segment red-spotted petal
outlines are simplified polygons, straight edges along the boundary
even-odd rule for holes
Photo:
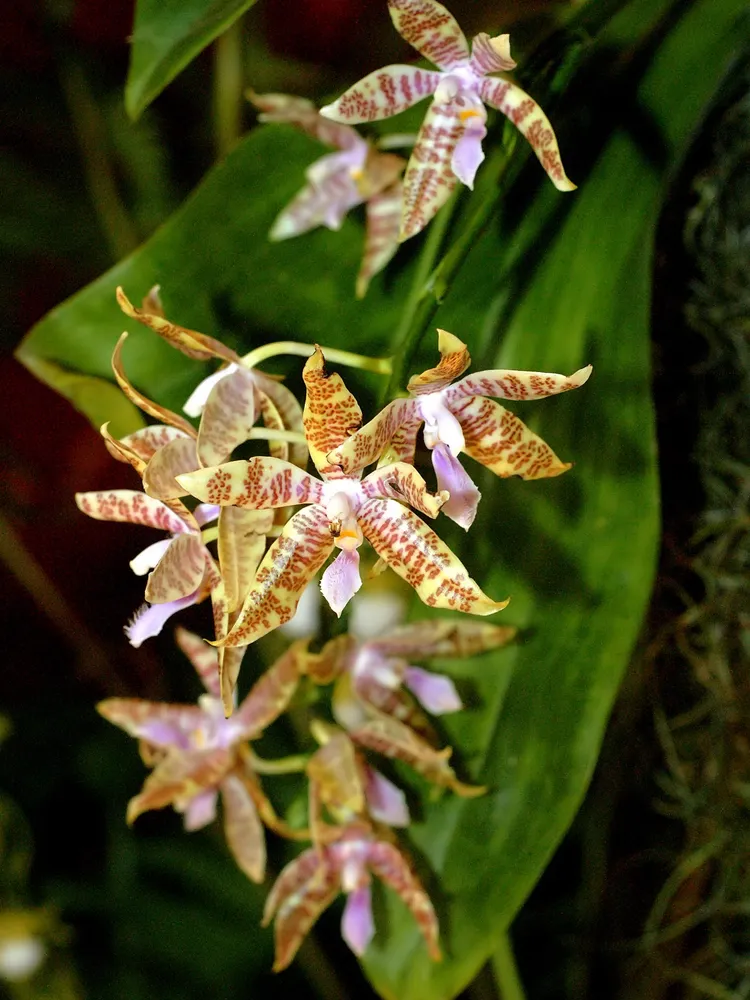
[[[402,462],[398,462],[383,467],[368,475],[362,482],[362,490],[369,498],[393,498],[404,502],[430,517],[434,518],[449,499],[449,494],[443,489],[437,494],[428,493],[426,481],[412,466]]]
[[[172,500],[185,496],[187,491],[175,479],[176,475],[192,471],[198,468],[199,464],[196,449],[195,439],[184,435],[179,435],[154,452],[143,472],[144,490],[151,496],[166,500]]]
[[[337,100],[321,109],[321,115],[333,121],[352,124],[376,121],[398,114],[434,93],[440,81],[440,73],[406,65],[390,65],[369,74],[352,86]]]
[[[175,639],[180,649],[192,664],[208,693],[216,697],[220,697],[217,650],[199,636],[182,627],[176,627],[175,632]]]
[[[416,434],[423,420],[414,401],[409,399],[396,399],[384,407],[379,414],[340,445],[329,453],[328,460],[332,465],[340,465],[346,475],[356,473],[379,459],[386,452],[393,456],[392,461],[402,461],[413,465]]]
[[[265,833],[252,796],[241,777],[235,773],[231,773],[220,783],[224,816],[224,830],[228,846],[241,870],[254,882],[261,883],[265,875],[266,858]]]
[[[146,463],[152,458],[155,453],[176,439],[195,438],[195,432],[188,436],[185,431],[171,426],[155,424],[150,425],[120,439],[119,444],[130,449]],[[114,457],[120,457],[115,454]]]
[[[394,845],[381,841],[375,841],[370,846],[367,856],[368,867],[377,877],[396,892],[412,913],[427,944],[429,955],[435,961],[440,961],[441,955],[438,940],[439,933],[438,922],[432,903],[403,855]]]
[[[184,533],[175,538],[149,577],[145,593],[146,600],[152,604],[163,604],[183,598],[195,592],[201,584],[206,573],[207,551],[199,536]]]
[[[539,105],[517,85],[508,80],[485,78],[479,84],[479,91],[483,101],[498,110],[511,120],[526,138],[543,167],[557,189],[561,191],[573,191],[576,187],[565,173],[554,131],[547,117]]]
[[[75,494],[76,504],[82,512],[95,519],[144,525],[172,533],[180,533],[188,530],[188,526],[163,502],[138,491],[128,490],[110,490]]]
[[[394,25],[403,38],[426,58],[443,70],[448,70],[467,62],[469,58],[469,47],[464,35],[455,19],[443,5],[433,0],[389,0],[389,9]]]
[[[497,626],[487,623],[468,620],[439,619],[432,618],[398,627],[385,636],[369,640],[365,648],[376,650],[383,655],[422,659],[437,657],[454,657],[463,658],[506,645],[516,636],[517,628],[509,626]]]
[[[470,365],[471,359],[467,346],[455,336],[447,331],[438,328],[438,349],[441,357],[438,365],[410,378],[407,388],[412,395],[421,395],[440,391],[446,387],[463,373]]]
[[[192,745],[193,735],[205,721],[204,713],[200,707],[193,705],[177,705],[151,702],[142,699],[126,698],[110,698],[99,703],[96,707],[98,712],[106,719],[132,736],[160,748],[174,748],[188,750]]]
[[[366,210],[366,225],[365,248],[356,283],[356,294],[358,298],[364,297],[372,277],[384,269],[395,254],[398,248],[403,195],[401,182],[368,199]]]
[[[557,394],[579,387],[587,381],[593,368],[589,365],[577,371],[568,377],[556,373],[507,370],[491,370],[474,373],[466,376],[445,391],[444,399],[453,409],[458,400],[467,396],[486,396],[514,400],[538,399]]]
[[[209,789],[216,788],[233,763],[234,753],[221,747],[209,750],[184,752],[178,751],[169,752],[148,777],[140,794],[130,800],[127,810],[127,822],[132,823],[143,812],[172,805],[182,811],[195,796]]]
[[[362,141],[356,130],[321,116],[313,103],[303,98],[281,94],[258,94],[250,91],[246,94],[253,105],[261,112],[258,119],[262,123],[275,123],[290,124],[324,144],[344,150],[354,147]]]
[[[362,418],[361,410],[355,398],[349,391],[338,373],[328,373],[325,368],[325,361],[321,349],[316,345],[314,354],[304,363],[303,376],[307,391],[303,417],[305,433],[311,457],[321,475],[336,475],[340,472],[329,463],[326,456],[359,428]]]
[[[256,393],[253,373],[239,365],[217,381],[210,392],[203,409],[198,436],[198,455],[203,466],[215,466],[227,460],[235,448],[246,441],[257,419]]]
[[[461,108],[456,103],[440,103],[433,101],[428,110],[420,130],[403,180],[404,196],[400,240],[403,241],[416,235],[427,225],[447,200],[459,181],[452,168],[452,159],[456,146],[464,131],[464,125],[460,117]]]
[[[179,477],[179,481],[192,495],[205,502],[222,506],[235,506],[253,510],[263,510],[299,504],[321,502],[323,495],[323,484],[312,476],[292,464],[273,457],[260,456],[247,460],[239,460],[204,469]]]
[[[268,726],[285,712],[298,686],[300,677],[303,671],[307,642],[296,642],[257,680],[235,714],[234,719],[243,738],[250,739],[257,738]]]

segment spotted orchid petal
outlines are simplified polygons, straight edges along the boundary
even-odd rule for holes
[[[154,702],[133,698],[110,698],[99,703],[96,707],[98,712],[108,721],[122,729],[130,735],[159,748],[174,748],[188,751],[193,744],[192,737],[204,721],[204,713],[198,705],[174,705]]]
[[[273,525],[273,512],[269,510],[249,510],[238,507],[220,507],[218,530],[218,555],[226,594],[227,610],[231,614],[241,606],[250,587],[265,552],[266,538]]]
[[[441,953],[438,942],[438,921],[431,901],[402,853],[392,844],[379,840],[371,843],[367,856],[367,864],[370,870],[399,896],[411,912],[425,940],[431,958],[435,961],[441,960]]]
[[[327,852],[312,848],[303,853],[283,869],[267,897],[262,924],[267,925],[275,917],[275,954],[274,971],[281,971],[291,963],[305,937],[320,915],[333,901],[339,893],[339,877],[337,871],[329,861]]]
[[[234,646],[247,645],[291,619],[304,588],[322,566],[333,548],[333,539],[330,532],[328,515],[323,507],[315,505],[301,510],[288,521],[281,534],[270,547],[259,567],[255,581],[246,598],[238,619],[221,645]]]
[[[316,345],[314,354],[306,361],[303,371],[303,378],[306,388],[306,399],[303,414],[303,424],[311,458],[319,472],[324,476],[339,475],[339,470],[328,461],[326,456],[358,429],[362,420],[362,413],[356,400],[346,387],[339,373],[328,373],[325,368],[325,361],[322,350]]]
[[[391,461],[402,461],[413,465],[417,430],[423,421],[413,399],[396,399],[384,407],[379,414],[328,454],[328,461],[333,465],[340,465],[345,474],[353,474],[378,460],[387,449],[392,456]]]
[[[576,187],[567,176],[563,166],[555,133],[547,117],[541,108],[530,96],[514,83],[508,80],[484,77],[479,84],[479,93],[484,102],[501,112],[515,125],[528,141],[544,169],[558,190],[563,191],[574,191]]]
[[[381,468],[367,476],[362,483],[362,491],[370,498],[392,498],[402,501],[433,519],[449,500],[449,495],[442,487],[437,494],[428,493],[426,481],[411,465],[399,462]]]
[[[202,589],[184,597],[170,602],[150,605],[144,604],[134,615],[132,621],[123,629],[129,641],[134,648],[138,648],[146,639],[154,637],[160,634],[166,621],[177,612],[196,603],[203,598],[204,594]]]
[[[198,436],[197,448],[200,464],[207,467],[218,465],[227,460],[235,448],[246,441],[257,419],[256,392],[253,373],[238,365],[232,372],[227,370],[224,376],[216,381],[210,390],[203,406]]]
[[[441,715],[461,710],[463,705],[453,682],[450,678],[430,672],[418,667],[408,666],[405,672],[405,682],[407,686],[428,712],[434,715]]]
[[[436,475],[439,490],[448,493],[449,498],[442,508],[443,513],[461,527],[468,531],[474,521],[481,496],[480,492],[457,458],[453,454],[449,447],[439,442],[432,450],[432,460]]]
[[[370,885],[365,885],[356,889],[348,895],[341,922],[341,936],[353,952],[359,957],[363,955],[374,935],[375,930],[372,909]]]
[[[472,38],[472,52],[470,62],[470,66],[479,77],[491,73],[512,71],[517,65],[510,55],[510,36],[506,34],[493,37],[486,33],[480,33]]]
[[[172,805],[180,811],[184,810],[193,798],[207,790],[216,788],[233,763],[233,752],[224,748],[214,748],[206,751],[192,751],[185,753],[178,751],[169,752],[147,778],[140,794],[131,799],[128,805],[126,817],[129,825],[144,812]]]
[[[492,399],[476,396],[469,399],[452,408],[460,420],[464,431],[466,453],[500,477],[516,475],[528,480],[557,476],[571,468],[571,463],[562,462],[550,447],[518,418]]]
[[[150,604],[163,604],[175,601],[195,592],[200,586],[206,572],[206,549],[200,537],[190,534],[184,534],[175,537],[150,575],[146,586],[145,597]]]
[[[448,70],[462,65],[469,60],[469,47],[464,35],[455,19],[443,5],[434,0],[389,0],[389,11],[394,25],[401,36],[422,55],[443,70]]]
[[[365,790],[368,810],[371,816],[376,820],[392,827],[407,828],[411,820],[404,792],[377,770],[368,766],[365,773],[366,781]]]
[[[427,225],[446,202],[459,181],[451,166],[456,145],[464,134],[465,126],[460,116],[462,109],[457,103],[433,101],[426,114],[405,172],[403,183],[403,207],[401,227],[399,238],[402,242],[418,234]]]
[[[468,620],[432,619],[415,622],[400,626],[387,635],[369,640],[365,646],[383,655],[425,659],[435,657],[451,657],[464,658],[506,645],[516,636],[517,628],[510,626],[498,626],[487,623]]]
[[[241,870],[255,883],[261,883],[265,877],[266,859],[265,834],[254,800],[247,786],[239,774],[229,773],[220,784],[224,817],[224,830],[228,846]]]
[[[95,519],[144,525],[175,534],[186,532],[189,526],[180,518],[162,501],[133,490],[110,490],[80,493],[75,494],[76,504],[82,512]]]
[[[369,198],[366,208],[366,232],[364,253],[356,281],[356,296],[363,299],[372,278],[383,270],[395,254],[398,248],[403,196],[403,189],[400,182]]]
[[[118,286],[116,296],[121,309],[128,317],[136,320],[149,328],[188,357],[202,361],[217,358],[230,362],[239,362],[236,353],[217,340],[192,330],[185,328],[166,320],[162,314],[134,307],[128,299],[122,288]]]
[[[233,718],[239,738],[248,739],[256,738],[273,722],[285,712],[297,688],[304,666],[304,659],[307,642],[295,642],[289,648],[255,683],[239,707]]]
[[[587,381],[592,371],[591,365],[577,371],[568,377],[555,373],[508,370],[495,370],[478,372],[466,376],[445,390],[444,398],[451,407],[460,399],[467,396],[487,396],[513,400],[524,400],[537,399],[561,393],[581,386]]]
[[[175,476],[182,473],[193,471],[199,467],[195,438],[184,435],[179,435],[154,452],[143,471],[143,483],[145,492],[149,495],[164,500],[174,500],[186,495],[186,490],[177,483]]]
[[[218,796],[216,790],[207,790],[197,795],[189,801],[184,811],[184,827],[187,832],[193,832],[203,828],[215,820]]]
[[[112,357],[112,367],[115,378],[120,388],[129,400],[142,411],[155,418],[158,422],[170,425],[184,432],[187,436],[194,437],[195,431],[192,425],[180,415],[176,414],[154,402],[134,388],[125,374],[122,362],[122,347],[129,334],[125,331],[120,337],[114,349]]]
[[[351,87],[338,100],[320,109],[321,116],[336,122],[355,124],[375,121],[395,115],[409,108],[434,93],[440,81],[440,73],[406,65],[390,65],[367,75]]]
[[[216,649],[199,636],[182,627],[177,627],[175,631],[175,639],[182,652],[190,661],[208,693],[218,698],[220,694],[217,653]]]
[[[457,378],[469,367],[471,360],[469,352],[465,344],[455,336],[447,331],[438,328],[438,349],[441,357],[438,365],[419,374],[411,377],[407,386],[408,391],[415,396],[438,392],[445,388]]]
[[[249,460],[238,460],[207,468],[178,477],[178,481],[194,496],[202,501],[223,506],[234,506],[256,511],[307,503],[320,503],[323,498],[323,484],[312,476],[290,463],[268,456],[258,456]]]
[[[247,95],[253,105],[261,112],[258,119],[262,123],[275,123],[290,124],[324,144],[344,150],[357,146],[362,140],[358,133],[353,129],[321,116],[313,103],[303,98],[281,94],[257,94],[251,91]]]
[[[445,608],[480,615],[493,614],[507,606],[508,601],[496,602],[484,594],[463,565],[439,537],[419,518],[405,507],[392,500],[368,500],[357,515],[360,526],[373,547],[395,572],[414,588],[422,601],[430,607]]]
[[[358,550],[341,550],[335,559],[326,569],[321,579],[320,588],[323,596],[331,608],[339,617],[350,600],[360,590],[362,583],[359,567],[360,559]]]
[[[262,418],[266,427],[282,429],[301,433],[303,431],[302,408],[294,395],[286,386],[259,371],[255,371],[254,376],[259,398]],[[303,469],[307,467],[308,453],[306,443],[269,442],[272,456],[288,460]]]
[[[144,463],[148,463],[158,451],[175,440],[180,439],[184,440],[195,437],[195,433],[188,435],[182,430],[171,426],[155,424],[140,429],[119,440],[119,445],[127,448],[137,455]],[[122,457],[113,451],[110,451],[113,456],[122,462]],[[110,450],[109,442],[105,438],[105,443]]]

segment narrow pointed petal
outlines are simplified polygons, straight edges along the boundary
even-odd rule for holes
[[[375,121],[391,117],[406,110],[425,98],[433,94],[440,81],[440,74],[435,72],[408,65],[390,65],[369,74],[352,86],[337,100],[321,109],[320,114],[331,121],[353,124]]]
[[[141,476],[147,462],[137,448],[132,446],[126,439],[118,440],[109,433],[109,421],[101,426],[100,432],[108,452],[116,460],[129,465]],[[174,427],[169,429],[175,431]]]
[[[448,491],[449,499],[442,508],[444,514],[468,531],[474,521],[481,493],[463,467],[461,463],[452,453],[451,449],[439,442],[432,451],[432,459],[437,479],[438,488],[442,491]]]
[[[192,437],[195,433],[193,426],[184,418],[152,401],[133,387],[125,374],[121,358],[122,346],[128,335],[125,331],[119,338],[112,355],[112,368],[118,385],[130,401],[144,412],[153,417],[160,423],[167,424],[181,430],[187,435]]]
[[[303,432],[302,408],[294,394],[285,385],[255,370],[255,382],[259,393],[262,418],[266,427],[275,427],[299,433]],[[308,460],[308,452],[306,443],[269,442],[269,448],[273,456],[288,460],[302,469],[306,468]]]
[[[175,479],[176,475],[196,470],[199,466],[195,439],[180,435],[166,444],[154,453],[143,472],[143,480],[144,490],[151,496],[165,500],[176,499],[186,495],[186,490]]]
[[[440,355],[440,360],[437,366],[411,378],[407,387],[408,391],[413,395],[421,395],[442,390],[462,374],[470,365],[471,359],[467,346],[455,336],[447,331],[438,328],[438,348]]]
[[[262,123],[275,123],[290,124],[324,144],[344,150],[352,148],[362,141],[358,133],[347,125],[342,125],[320,115],[314,104],[306,99],[282,94],[257,94],[250,91],[247,96],[251,102],[261,113],[257,119]]]
[[[201,538],[195,535],[186,534],[175,537],[164,555],[149,577],[145,593],[146,600],[152,604],[165,604],[185,597],[195,592],[201,585],[206,569],[206,550]]]
[[[195,796],[209,789],[215,789],[233,762],[233,753],[223,747],[209,750],[184,752],[176,751],[169,753],[156,767],[146,780],[141,793],[129,801],[127,812],[127,821],[130,825],[143,812],[171,805],[184,809]]]
[[[517,65],[510,55],[510,36],[506,34],[492,37],[485,33],[481,33],[472,38],[472,53],[470,63],[471,67],[479,77],[491,73],[512,71]]]
[[[175,639],[182,652],[190,661],[208,693],[217,698],[220,696],[217,650],[199,636],[182,627],[176,627],[175,632]]]
[[[461,710],[463,705],[452,680],[445,676],[433,673],[417,667],[409,666],[405,673],[405,682],[407,686],[425,708],[433,715],[441,715]]]
[[[197,443],[198,455],[202,466],[216,466],[227,460],[235,448],[246,441],[257,419],[256,393],[253,373],[239,366],[233,372],[218,380],[209,393],[203,408]]]
[[[265,833],[253,799],[239,774],[229,774],[221,783],[222,802],[224,817],[224,830],[228,846],[241,870],[255,883],[261,883],[265,875],[266,859]]]
[[[429,493],[424,478],[411,466],[401,461],[381,468],[367,476],[362,483],[363,492],[370,498],[392,498],[404,502],[427,516],[434,518],[449,500],[449,496],[439,481],[440,491],[436,494]]]
[[[195,438],[195,432],[188,436],[183,430],[170,426],[155,424],[142,428],[135,432],[122,438],[119,443],[133,451],[145,462],[149,462],[156,452],[178,439],[187,440]]]
[[[412,913],[422,934],[425,939],[430,957],[435,961],[440,961],[441,955],[438,940],[439,932],[437,919],[432,903],[403,855],[394,845],[381,841],[376,841],[370,847],[367,862],[370,869],[379,879],[395,891]]]
[[[466,453],[500,477],[517,475],[526,480],[532,480],[557,476],[571,468],[571,463],[562,462],[548,445],[516,416],[491,399],[475,396],[454,407],[454,411],[460,420],[464,431]]]
[[[254,584],[248,594],[239,616],[223,644],[231,646],[240,646],[249,644],[292,618],[303,590],[324,563],[333,548],[333,539],[330,534],[328,517],[323,507],[311,506],[296,513],[285,526],[279,538],[271,545],[258,570]]]
[[[524,400],[537,399],[561,393],[581,386],[587,381],[593,368],[589,365],[577,371],[568,377],[556,373],[509,370],[491,370],[474,373],[466,376],[446,390],[444,399],[453,407],[463,396],[486,396],[512,400]]]
[[[356,400],[346,387],[339,373],[328,373],[325,368],[325,361],[321,349],[316,345],[314,354],[307,361],[303,370],[303,377],[307,390],[303,418],[303,424],[311,457],[318,471],[323,475],[337,474],[338,470],[331,466],[326,457],[333,450],[337,448],[361,426],[362,413]]]
[[[128,490],[110,490],[75,494],[76,504],[82,512],[95,519],[144,525],[172,533],[181,533],[187,531],[187,525],[163,502],[138,491]]]
[[[505,645],[515,637],[517,629],[511,626],[497,626],[487,623],[468,620],[438,619],[433,618],[400,626],[381,638],[370,639],[365,646],[386,655],[425,659],[438,656],[464,658]]]
[[[400,240],[404,241],[418,234],[432,219],[449,198],[459,181],[452,168],[452,159],[455,148],[464,131],[464,126],[459,116],[461,109],[456,105],[433,101],[422,124],[403,179],[404,196]]]
[[[213,790],[208,790],[195,796],[188,804],[184,812],[184,827],[187,832],[193,832],[203,828],[215,820],[217,807],[217,792]]]
[[[307,503],[319,503],[323,496],[323,487],[321,482],[292,464],[273,457],[258,456],[249,460],[238,460],[203,469],[179,477],[178,481],[194,496],[202,501],[223,506],[235,506],[256,511]]]
[[[366,225],[365,248],[356,283],[356,294],[358,298],[363,298],[373,277],[385,268],[398,249],[403,197],[403,189],[400,182],[369,199],[366,206]]]
[[[333,901],[339,893],[339,880],[336,871],[328,861],[326,853],[311,847],[283,869],[267,898],[263,923],[268,924],[276,912],[275,933],[275,953],[274,971],[281,971],[292,962],[304,938],[320,915]]]
[[[377,770],[368,766],[366,770],[366,795],[368,811],[373,818],[392,827],[407,828],[411,820],[404,792]]]
[[[357,473],[380,458],[386,450],[397,448],[395,443],[400,431],[402,445],[397,459],[412,464],[414,459],[416,433],[422,422],[414,400],[404,399],[396,399],[384,407],[378,415],[358,430],[328,454],[328,461],[333,465],[340,465],[346,475]]]
[[[341,923],[341,933],[344,940],[350,948],[358,957],[362,956],[367,949],[374,935],[374,921],[372,911],[370,885],[365,885],[349,894],[344,910]]]
[[[331,608],[339,617],[348,603],[361,587],[362,583],[359,568],[360,558],[357,549],[351,551],[341,550],[335,560],[327,567],[322,577],[320,587],[323,596]]]
[[[177,705],[153,702],[132,698],[110,698],[99,703],[96,707],[98,712],[106,719],[132,736],[160,748],[174,748],[188,750],[192,744],[192,736],[205,721],[202,709],[196,705]]]
[[[423,521],[406,508],[392,500],[369,500],[363,505],[358,516],[360,526],[373,547],[395,572],[414,588],[422,601],[430,607],[445,608],[480,615],[492,614],[504,608],[509,601],[495,602],[484,594],[455,555]]]
[[[443,5],[433,0],[389,0],[389,9],[394,25],[403,38],[427,59],[445,71],[467,62],[469,58],[469,47],[464,35],[455,19]]]
[[[563,191],[575,191],[576,185],[572,183],[565,173],[554,131],[542,108],[526,93],[511,81],[486,77],[480,82],[479,91],[483,101],[498,110],[511,120],[528,141],[544,169],[558,190]]]
[[[486,157],[481,144],[487,133],[486,127],[483,120],[478,118],[467,123],[454,149],[451,164],[451,169],[461,183],[473,189],[476,172]]]
[[[135,648],[139,648],[144,641],[161,633],[164,625],[171,616],[179,611],[196,603],[200,596],[200,591],[174,601],[152,605],[144,604],[134,615],[132,621],[123,629],[131,645]]]
[[[197,360],[206,360],[217,358],[231,362],[238,362],[237,355],[232,350],[213,338],[170,322],[161,315],[144,311],[133,306],[126,296],[122,288],[118,287],[116,292],[118,304],[126,315],[148,327],[173,346],[187,356]]]
[[[230,614],[237,610],[243,603],[265,552],[267,535],[273,524],[273,512],[269,510],[259,511],[245,509],[238,507],[221,507],[219,516],[218,555],[226,593],[227,609]]]
[[[257,739],[267,727],[284,713],[297,689],[304,665],[307,642],[295,642],[255,683],[235,713],[233,721],[237,724],[240,737],[244,739]]]

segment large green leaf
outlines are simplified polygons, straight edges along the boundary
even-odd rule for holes
[[[138,0],[132,37],[131,57],[125,96],[126,108],[132,118],[137,118],[141,113],[196,55],[256,2],[256,0]]]
[[[589,361],[596,367],[589,385],[571,394],[517,408],[575,468],[559,480],[525,483],[480,477],[484,497],[478,521],[466,537],[440,527],[490,595],[514,598],[503,619],[525,627],[519,646],[479,661],[451,665],[472,706],[446,726],[464,769],[491,789],[481,800],[424,802],[410,833],[417,864],[438,905],[446,957],[431,966],[415,927],[399,902],[388,896],[378,915],[379,933],[364,965],[382,996],[408,1000],[448,1000],[472,979],[530,890],[577,809],[594,765],[604,726],[648,599],[659,531],[653,418],[649,390],[649,330],[651,255],[661,195],[739,40],[737,0],[631,0],[596,45],[568,96],[567,163],[582,187],[574,196],[562,196],[547,187],[532,201],[538,166],[532,162],[516,184],[502,218],[474,246],[434,321],[466,340],[483,365],[570,371]],[[385,352],[407,298],[412,268],[393,266],[362,303],[351,297],[362,241],[361,223],[349,219],[338,235],[324,231],[274,246],[265,237],[275,214],[301,184],[302,172],[321,148],[284,128],[265,127],[249,136],[149,244],[44,319],[28,336],[21,353],[99,377],[107,373],[111,348],[123,325],[134,331],[124,361],[138,387],[169,405],[178,406],[204,368],[180,357],[146,331],[123,322],[113,298],[118,283],[136,300],[158,281],[170,317],[244,348],[273,339],[301,339],[378,354]],[[421,351],[428,363],[435,359],[432,333]],[[482,197],[482,184],[466,206],[469,212]],[[626,128],[615,118],[624,107]]]

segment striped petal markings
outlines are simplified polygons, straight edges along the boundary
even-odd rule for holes
[[[200,464],[206,467],[218,465],[227,460],[234,449],[247,440],[258,416],[256,401],[256,391],[253,373],[239,365],[230,373],[219,379],[210,391],[202,412],[198,435],[197,447]]]
[[[121,447],[127,449],[144,463],[148,463],[156,452],[178,438],[183,439],[188,437],[185,431],[171,426],[160,424],[153,424],[140,429],[124,437],[117,442]],[[108,450],[118,461],[124,461],[122,454],[111,450],[109,440],[105,440]],[[190,436],[195,437],[195,432]]]
[[[195,497],[205,502],[222,506],[235,506],[252,510],[262,510],[307,503],[319,503],[322,499],[324,484],[296,466],[273,457],[258,456],[249,460],[237,460],[201,470],[178,477],[178,481]]]
[[[202,638],[179,625],[175,630],[175,639],[180,649],[190,661],[208,693],[215,697],[220,697],[217,650]]]
[[[134,307],[125,294],[122,288],[118,287],[116,291],[117,301],[125,315],[145,325],[185,355],[196,360],[206,360],[217,358],[230,362],[240,362],[236,353],[216,339],[170,322],[161,314]]]
[[[230,850],[240,868],[253,882],[261,883],[265,875],[266,858],[265,832],[252,796],[241,776],[236,773],[229,773],[220,784],[222,799],[225,837]]]
[[[382,559],[415,590],[422,601],[429,606],[454,610],[481,615],[493,614],[507,606],[508,601],[496,602],[485,595],[460,561],[437,535],[416,515],[395,500],[378,500],[367,500],[359,511],[358,520],[365,536]]]
[[[440,81],[440,73],[408,65],[389,65],[369,74],[353,85],[334,102],[320,109],[321,116],[336,122],[354,124],[376,121],[401,113],[434,93]]]
[[[589,365],[575,372],[569,377],[555,373],[508,370],[491,370],[474,373],[466,376],[445,390],[444,397],[446,401],[452,408],[461,397],[480,395],[513,400],[537,399],[557,394],[579,387],[587,381],[593,368]]]
[[[174,500],[186,495],[187,491],[176,481],[175,476],[198,469],[199,463],[196,448],[196,442],[193,437],[177,433],[174,438],[156,450],[148,462],[142,474],[144,489],[148,495],[165,500]]]
[[[218,521],[218,555],[226,594],[227,610],[230,614],[239,609],[255,577],[256,572],[265,552],[266,538],[273,524],[273,513],[269,510],[249,510],[238,507],[226,506],[221,508]]]
[[[346,475],[358,472],[379,459],[388,448],[390,453],[397,452],[392,461],[402,460],[410,464],[414,459],[416,433],[422,422],[415,401],[408,399],[396,399],[389,403],[375,417],[328,454],[328,461],[334,465],[340,465]]]
[[[394,25],[403,38],[422,55],[443,70],[448,70],[465,63],[469,60],[469,47],[464,35],[455,19],[446,8],[435,0],[389,0],[389,11]]]
[[[517,85],[508,80],[484,77],[479,84],[479,92],[483,101],[509,118],[527,140],[548,175],[559,191],[574,191],[576,186],[567,176],[563,166],[555,133],[545,113],[537,103]]]
[[[297,512],[285,525],[281,534],[270,547],[260,565],[253,585],[249,592],[236,622],[221,645],[242,646],[249,644],[292,618],[304,589],[324,563],[333,549],[333,539],[330,532],[329,519],[324,506],[312,505]]]
[[[470,65],[478,77],[486,74],[513,70],[517,66],[510,54],[510,38],[508,34],[492,37],[488,34],[483,32],[475,36],[472,40],[472,50]]]
[[[438,349],[441,356],[438,365],[411,378],[407,386],[408,391],[414,395],[419,395],[439,391],[446,387],[463,373],[470,365],[471,359],[468,349],[465,344],[452,334],[442,329],[438,329]]]
[[[340,471],[328,461],[327,455],[341,444],[361,426],[362,412],[357,402],[338,373],[328,373],[325,368],[325,361],[321,349],[316,344],[314,352],[304,365],[303,376],[307,391],[303,415],[304,430],[313,463],[322,475],[340,475]]]
[[[411,657],[421,660],[439,656],[463,658],[506,645],[516,636],[517,628],[510,626],[498,626],[487,623],[468,620],[438,619],[432,618],[400,626],[383,637],[368,640],[366,646],[387,656]]]
[[[216,788],[234,762],[234,751],[223,748],[215,748],[209,750],[184,752],[178,751],[170,752],[155,768],[145,781],[142,791],[128,803],[126,818],[130,825],[143,812],[172,805],[182,812],[192,798],[208,789]]]
[[[160,500],[148,496],[140,491],[128,490],[111,490],[79,493],[75,495],[76,504],[82,512],[95,519],[144,525],[172,533],[184,533],[189,529],[184,520]]]
[[[250,739],[259,737],[265,729],[285,712],[299,684],[303,671],[307,642],[298,640],[289,647],[261,676],[255,683],[235,714],[235,719],[243,738]]]
[[[446,490],[434,495],[428,491],[426,482],[420,474],[411,466],[401,462],[397,462],[379,469],[367,476],[362,483],[363,493],[373,499],[387,497],[402,501],[429,517],[436,517],[442,506],[450,498]]]
[[[191,749],[193,735],[205,721],[204,713],[198,705],[178,705],[152,702],[134,698],[109,698],[96,705],[98,711],[105,719],[139,740],[143,740],[151,746],[162,748]]]
[[[195,430],[188,420],[154,402],[134,388],[125,374],[122,362],[122,346],[129,335],[125,331],[120,337],[114,349],[112,357],[112,367],[115,378],[119,386],[128,399],[144,412],[153,417],[159,422],[170,425],[181,430],[188,436],[195,436]]]
[[[324,144],[343,150],[350,149],[362,141],[358,133],[350,127],[321,116],[313,103],[307,99],[283,94],[257,94],[250,91],[247,98],[261,113],[258,120],[262,123],[275,123],[290,124]]]
[[[461,424],[464,435],[466,453],[501,478],[516,475],[526,480],[532,480],[557,476],[571,468],[571,463],[562,462],[548,445],[516,416],[494,400],[486,397],[473,396],[452,407],[452,411]]]
[[[172,602],[196,592],[203,582],[207,567],[207,551],[199,535],[181,534],[174,538],[154,569],[149,576],[144,597],[151,604],[164,604]]]
[[[356,280],[356,294],[358,298],[364,297],[371,279],[386,267],[395,254],[398,248],[403,195],[403,189],[400,182],[367,199],[366,208],[366,229],[364,253]]]
[[[433,100],[426,114],[405,172],[403,183],[404,195],[400,236],[401,241],[413,237],[425,227],[449,198],[459,181],[452,169],[452,159],[455,148],[465,129],[460,116],[461,108],[454,103],[439,103]]]

